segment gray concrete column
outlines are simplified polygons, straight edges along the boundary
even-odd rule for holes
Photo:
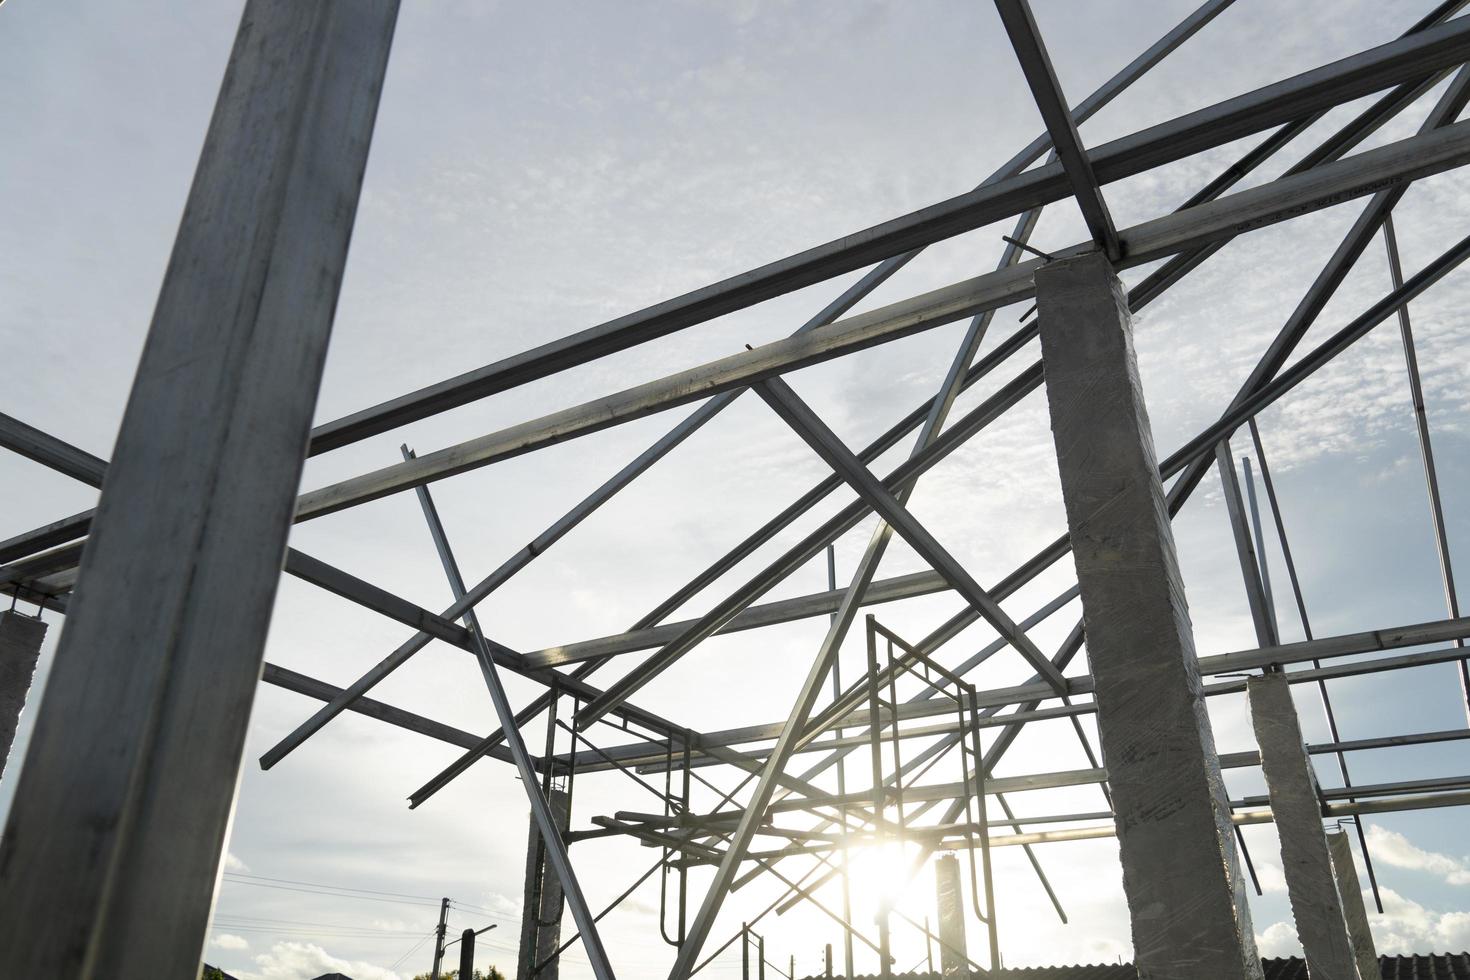
[[[398,0],[247,0],[193,179],[123,418],[0,850],[0,977],[138,980],[197,977],[239,780],[239,767],[290,528],[395,22]]]
[[[969,978],[964,899],[959,862],[955,854],[949,853],[939,856],[935,866],[938,919],[938,934],[941,944],[941,976],[945,978]]]
[[[1274,819],[1281,846],[1282,863],[1294,918],[1311,980],[1359,980],[1356,957],[1348,932],[1323,825],[1323,814],[1315,775],[1307,754],[1286,674],[1279,672],[1249,678],[1247,685],[1249,704]]]
[[[1381,970],[1369,924],[1361,887],[1354,860],[1352,846],[1348,834],[1339,829],[1326,835],[1345,920],[1362,980],[1380,980]]]
[[[17,729],[21,712],[26,702],[48,624],[37,618],[30,617],[12,610],[0,611],[0,776],[4,773]]]
[[[1218,758],[1202,694],[1190,621],[1134,353],[1126,298],[1106,258],[1096,253],[1045,264],[1035,275],[1046,388],[1099,711],[1098,722],[1112,794],[1137,967],[1142,980],[1259,980],[1262,976]]]
[[[563,888],[560,879],[548,863],[535,818],[530,820],[523,902],[521,938],[516,980],[558,980],[559,958],[549,963],[537,974],[532,972],[536,966],[552,956],[560,944],[560,928],[564,902]],[[552,789],[546,798],[558,827],[564,830],[569,823],[570,797],[565,791]]]

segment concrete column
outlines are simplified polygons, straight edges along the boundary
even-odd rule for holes
[[[1380,980],[1381,972],[1353,856],[1352,846],[1348,834],[1340,830],[1326,835],[1345,919],[1362,980]]]
[[[280,575],[397,12],[397,0],[247,0],[189,193],[121,425],[0,850],[0,977],[148,980],[197,977],[239,780],[239,767]]]
[[[1282,863],[1297,931],[1312,980],[1360,980],[1355,953],[1348,932],[1323,825],[1323,816],[1315,775],[1308,758],[1286,674],[1278,672],[1250,678],[1247,683],[1248,698],[1276,829],[1280,840]]]
[[[25,704],[34,674],[41,646],[48,624],[37,618],[33,618],[11,610],[0,611],[0,775],[3,775],[18,726],[20,714]]]
[[[1096,253],[1045,264],[1035,275],[1046,387],[1099,711],[1098,722],[1112,793],[1137,966],[1143,980],[1259,980],[1262,976],[1213,735],[1202,696],[1189,617],[1133,348],[1126,298],[1106,258]]]
[[[964,893],[962,887],[959,862],[955,854],[950,853],[939,856],[935,866],[938,918],[938,934],[941,944],[941,977],[946,978],[969,978],[965,921]]]
[[[531,818],[528,842],[520,948],[516,980],[529,980],[534,975],[539,980],[558,980],[559,958],[545,966],[539,973],[533,974],[532,970],[552,955],[560,944],[560,928],[563,909],[563,888],[558,876],[548,863],[536,822]],[[552,789],[546,798],[558,827],[564,830],[569,823],[570,797],[565,791]]]

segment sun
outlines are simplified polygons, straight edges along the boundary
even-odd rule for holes
[[[903,911],[905,900],[917,887],[915,866],[919,852],[917,844],[888,843],[855,847],[850,850],[849,880],[854,916],[861,914],[869,921],[885,908]]]

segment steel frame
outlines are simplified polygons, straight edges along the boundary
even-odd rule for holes
[[[324,453],[869,265],[868,272],[788,337],[427,454],[299,495],[294,520],[301,523],[413,488],[456,601],[437,614],[292,548],[283,570],[415,630],[415,634],[345,688],[264,663],[262,680],[322,701],[324,705],[260,759],[269,769],[345,710],[459,746],[466,753],[411,796],[417,807],[483,757],[515,765],[578,931],[555,955],[580,942],[599,979],[615,975],[597,922],[658,873],[662,938],[676,950],[670,980],[690,977],[738,940],[746,953],[763,917],[808,902],[841,927],[851,975],[854,939],[881,952],[880,969],[890,971],[886,909],[876,944],[853,925],[848,880],[850,849],[896,838],[921,845],[916,866],[941,846],[979,852],[992,970],[1000,960],[990,848],[1021,845],[1064,921],[1065,915],[1032,846],[1111,833],[1107,775],[1080,721],[1095,710],[1089,674],[1067,671],[1085,643],[1080,621],[1050,658],[1028,634],[1077,598],[1072,586],[1018,622],[1000,605],[1069,552],[1066,534],[986,588],[907,509],[918,478],[1010,412],[1044,382],[1040,361],[1028,363],[952,423],[949,418],[963,392],[1015,363],[1037,336],[1027,323],[980,356],[996,311],[1031,297],[1034,270],[1052,258],[1101,249],[1119,270],[1165,259],[1128,294],[1134,311],[1154,300],[1229,242],[1253,230],[1360,197],[1368,202],[1220,417],[1159,463],[1173,516],[1216,464],[1258,646],[1199,659],[1204,676],[1284,669],[1292,683],[1315,683],[1332,740],[1308,751],[1334,757],[1344,788],[1323,791],[1324,814],[1352,818],[1376,899],[1379,888],[1360,815],[1470,804],[1470,776],[1355,785],[1346,760],[1350,752],[1470,738],[1470,729],[1344,740],[1326,681],[1373,672],[1455,664],[1470,718],[1470,620],[1461,617],[1409,306],[1470,256],[1470,236],[1405,278],[1392,214],[1414,180],[1470,164],[1470,122],[1456,122],[1470,95],[1470,21],[1455,17],[1466,1],[1439,3],[1396,40],[1088,150],[1077,128],[1229,7],[1232,0],[1209,0],[1081,103],[1069,109],[1027,0],[996,0],[1000,17],[1047,131],[970,192],[383,403],[312,430],[307,455]],[[1259,414],[1390,317],[1397,318],[1448,619],[1337,637],[1315,637],[1266,455]],[[833,472],[622,633],[522,654],[483,633],[474,609],[723,411],[751,388]],[[465,585],[428,484],[690,402],[700,406],[477,584]],[[785,720],[702,733],[632,704],[629,698],[712,636],[826,615],[830,625]],[[969,325],[936,393],[860,451],[848,447],[781,375],[969,317]],[[481,668],[498,728],[482,738],[366,697],[373,687],[436,639],[467,651]],[[14,599],[66,614],[94,514],[86,511],[0,541],[0,588]],[[1270,134],[1171,213],[1119,230],[1108,211],[1103,186],[1268,130]],[[976,277],[856,315],[850,311],[933,243],[1014,218],[998,267]],[[552,779],[617,771],[660,799],[662,813],[592,816],[593,829],[559,831],[546,798]],[[913,644],[867,616],[867,670],[843,687],[838,656],[862,607],[953,590],[965,607]],[[569,845],[594,837],[625,837],[660,849],[659,860],[595,916],[577,882]],[[696,619],[668,623],[668,618],[844,485],[858,497]],[[1365,311],[1285,366],[1381,229],[1392,289]],[[1069,718],[1089,769],[999,777],[993,771],[1027,723]],[[0,415],[0,446],[98,489],[110,464],[8,415]],[[1225,193],[1343,103],[1383,93],[1280,176],[1249,190]],[[1081,813],[1016,816],[1006,795],[1068,785],[1098,786],[1107,808]],[[727,896],[768,876],[785,890],[713,953],[706,949]],[[1029,244],[1042,207],[1075,199],[1092,240],[1047,254]],[[1281,643],[1257,473],[1305,641]],[[1348,156],[1350,151],[1453,74],[1414,136]],[[839,590],[833,544],[872,513],[880,518],[847,586]],[[759,604],[761,598],[826,551],[828,591]],[[1036,672],[1021,686],[979,688],[980,667],[1009,646]],[[982,619],[999,637],[955,667],[941,666],[935,653]],[[895,530],[932,570],[880,580],[877,572]],[[517,712],[504,691],[503,670],[548,688]],[[850,790],[845,757],[868,745],[872,785]],[[708,864],[717,872],[689,922],[689,867]],[[1237,827],[1270,820],[1266,798],[1232,800]],[[585,678],[642,650],[655,650],[603,688]],[[907,459],[881,476],[871,467],[912,431],[917,435]],[[521,730],[546,714],[547,748],[539,758],[528,751]],[[945,759],[961,766],[957,783],[919,785],[916,781]],[[639,740],[600,747],[589,733],[600,722]],[[1230,440],[1244,425],[1253,447],[1240,478]],[[833,878],[842,883],[842,910],[835,913],[814,893]],[[674,935],[665,928],[670,875],[678,876]],[[690,800],[695,782],[719,801],[697,813]],[[1239,679],[1207,683],[1205,696],[1240,692]],[[1223,767],[1259,765],[1253,753],[1234,753]],[[799,876],[778,867],[803,857],[815,862]],[[816,764],[794,772],[795,755],[821,752]],[[921,689],[900,699],[899,682],[918,678]],[[814,782],[835,767],[836,792]],[[562,699],[572,698],[571,722],[556,717]],[[1026,832],[1026,825],[1097,824]],[[753,848],[762,836],[785,841],[777,848]],[[240,759],[216,760],[233,776]],[[642,777],[663,772],[663,789]]]

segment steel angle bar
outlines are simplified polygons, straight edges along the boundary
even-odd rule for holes
[[[1447,609],[1452,618],[1458,618],[1460,614],[1445,520],[1416,349],[1408,307],[1407,303],[1398,308],[1398,317],[1418,441],[1425,480],[1436,551]],[[1391,211],[1384,217],[1383,232],[1392,284],[1396,287],[1403,286],[1403,276]],[[1470,658],[1459,662],[1459,674],[1463,701],[1470,718]],[[1463,648],[1466,644],[1461,639],[1456,645]]]
[[[1035,102],[1051,137],[1054,151],[1063,168],[1082,216],[1095,244],[1114,262],[1121,257],[1118,235],[1099,184],[1079,135],[1027,0],[996,0],[996,6]]]
[[[1270,572],[1270,563],[1266,548],[1264,526],[1261,517],[1250,456],[1241,459],[1251,524],[1254,531],[1254,549],[1258,559],[1264,604],[1268,620],[1272,626],[1273,643],[1279,643],[1279,627]],[[1248,426],[1259,449],[1258,428],[1253,418]]]
[[[352,704],[350,710],[400,728],[450,744],[465,747],[479,743],[478,736],[394,706],[363,697]],[[263,669],[262,682],[321,701],[328,701],[341,691],[338,687],[266,661]],[[510,755],[501,749],[503,761],[510,761]]]
[[[1263,647],[1278,645],[1279,641],[1262,577],[1262,569],[1255,546],[1252,541],[1243,499],[1228,438],[1215,445],[1215,455],[1236,553],[1258,646]]]
[[[567,847],[549,803],[542,792],[539,775],[519,730],[493,656],[485,640],[473,609],[465,611],[464,620],[473,641],[477,658],[499,722],[506,734],[505,743],[513,759],[529,802],[545,853],[561,884],[565,900],[571,911],[594,975],[600,980],[613,980],[614,974],[598,931],[595,919],[574,872]],[[456,601],[465,595],[464,582],[430,493],[426,487],[418,487],[416,492],[438,554]],[[402,450],[406,458],[413,455],[405,445]]]
[[[698,621],[691,619],[543,649],[526,653],[527,663],[538,667],[553,667],[656,648],[673,640]],[[748,630],[836,613],[846,591],[846,587],[751,606],[732,618],[716,635]],[[874,581],[865,594],[864,605],[876,605],[950,590],[948,583],[934,571],[922,571]]]

